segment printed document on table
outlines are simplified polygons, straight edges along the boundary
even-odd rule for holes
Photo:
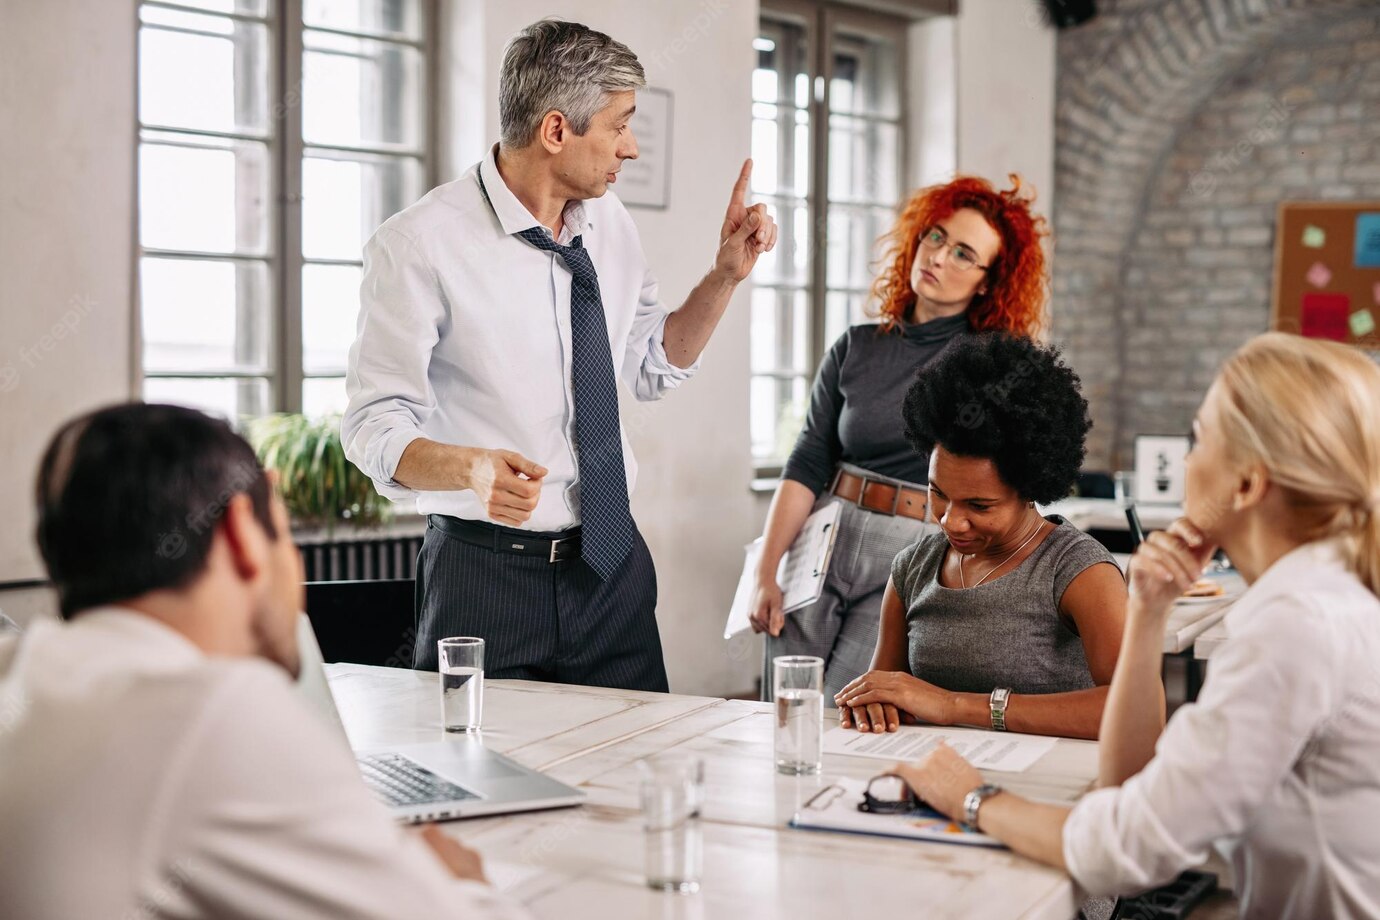
[[[824,753],[896,761],[915,761],[927,754],[942,740],[976,767],[995,771],[1022,772],[1028,769],[1055,746],[1057,738],[1002,732],[957,731],[924,726],[902,726],[896,732],[876,734],[836,727],[826,732],[824,739]]]

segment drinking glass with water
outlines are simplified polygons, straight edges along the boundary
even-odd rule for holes
[[[484,639],[469,637],[454,637],[438,640],[438,662],[440,675],[443,724],[446,732],[475,732],[481,730],[484,672],[483,663]]]
[[[690,755],[664,754],[639,762],[640,794],[645,836],[645,864],[647,883],[653,889],[689,894],[699,890],[703,860],[703,848],[700,818],[704,792],[704,763],[701,757]]]
[[[792,775],[815,774],[821,770],[823,743],[823,699],[822,690],[824,663],[822,658],[813,656],[781,656],[773,659],[773,697],[775,701],[775,758],[778,772]]]

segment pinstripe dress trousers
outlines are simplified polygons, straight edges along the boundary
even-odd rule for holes
[[[655,613],[657,589],[653,560],[640,532],[635,533],[634,545],[617,570],[605,582],[579,557],[553,563],[542,557],[501,552],[453,538],[429,521],[417,566],[415,669],[437,670],[437,639],[453,636],[471,636],[485,639],[485,674],[492,678],[512,678],[660,692],[669,691]],[[513,530],[484,524],[519,537],[553,539],[572,535]]]

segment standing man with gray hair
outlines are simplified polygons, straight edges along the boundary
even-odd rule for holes
[[[543,19],[522,31],[505,50],[500,81],[501,140],[479,164],[386,222],[366,246],[357,337],[350,353],[343,435],[347,455],[392,499],[414,498],[429,522],[418,564],[416,668],[437,667],[436,639],[467,634],[485,638],[487,675],[659,691],[668,689],[655,615],[656,583],[652,560],[628,509],[637,469],[619,420],[616,374],[640,400],[655,400],[689,379],[735,288],[776,240],[776,227],[763,205],[745,206],[752,161],[746,161],[732,191],[712,267],[675,312],[664,309],[631,218],[609,189],[624,160],[637,158],[637,144],[629,124],[645,74],[635,55],[623,44],[580,24]]]

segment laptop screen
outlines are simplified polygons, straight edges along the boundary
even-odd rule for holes
[[[296,687],[312,708],[320,713],[323,720],[334,727],[348,743],[348,736],[334,701],[324,670],[323,657],[309,617],[304,613],[298,613],[297,638],[300,661],[300,669]]]

